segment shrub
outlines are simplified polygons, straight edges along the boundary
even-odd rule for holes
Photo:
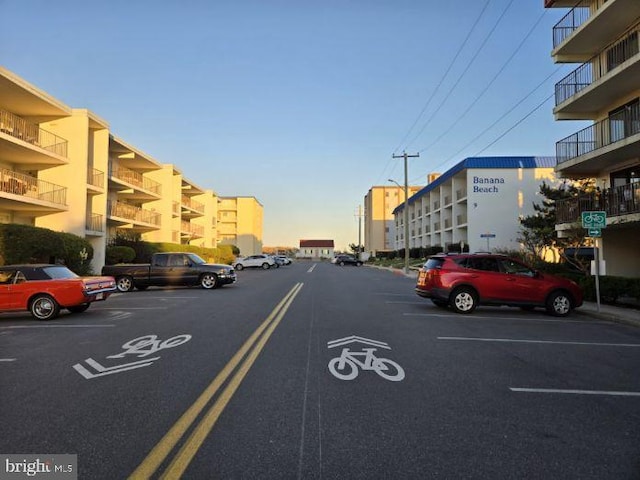
[[[64,251],[61,257],[65,265],[71,270],[80,275],[88,275],[92,273],[90,264],[94,254],[92,245],[85,239],[74,234],[61,232],[55,234],[61,238],[63,245]]]
[[[0,260],[4,264],[35,263],[52,263],[59,258],[64,258],[65,254],[65,245],[61,235],[51,230],[27,225],[13,224],[1,224],[0,229]]]
[[[109,246],[106,250],[105,259],[105,263],[110,265],[120,263],[129,263],[133,261],[136,256],[136,251],[132,247],[126,246]]]

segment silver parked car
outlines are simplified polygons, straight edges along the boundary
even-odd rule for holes
[[[245,268],[257,268],[268,269],[275,266],[275,261],[272,256],[264,254],[259,254],[257,255],[253,255],[246,257],[239,257],[234,261],[233,265],[236,270],[241,270]]]

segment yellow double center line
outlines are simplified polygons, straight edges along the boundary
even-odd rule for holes
[[[143,479],[150,478],[167,458],[213,397],[240,364],[236,373],[211,407],[196,426],[160,477],[164,479],[179,479],[194,457],[220,416],[275,329],[278,325],[304,284],[299,282],[288,293],[243,345],[211,383],[173,426],[129,477],[131,479]]]

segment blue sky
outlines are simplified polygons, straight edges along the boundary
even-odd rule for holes
[[[320,1],[268,0],[92,1],[69,0],[0,0],[0,34],[2,65],[73,108],[87,108],[110,123],[112,133],[162,162],[176,164],[190,180],[223,196],[255,196],[264,206],[264,245],[297,246],[299,239],[335,239],[338,249],[358,241],[357,211],[371,185],[386,185],[388,177],[403,183],[402,161],[390,159],[393,154],[420,152],[420,158],[410,161],[409,182],[423,185],[428,172],[442,172],[469,155],[555,155],[555,142],[582,128],[577,122],[554,122],[552,98],[531,113],[553,93],[554,84],[577,66],[556,66],[550,57],[552,28],[567,10],[543,8],[543,0],[326,0]]]

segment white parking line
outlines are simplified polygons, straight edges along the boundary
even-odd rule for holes
[[[312,273],[315,268],[317,264],[313,264],[307,271],[307,273]]]
[[[17,360],[14,358],[0,358],[0,362],[12,362]]]
[[[158,310],[162,309],[165,310],[169,308],[167,307],[127,307],[124,310]],[[92,310],[95,311],[116,310],[123,310],[123,309],[124,308],[106,307],[102,307],[100,308],[96,308]]]
[[[113,327],[116,325],[110,324],[93,325],[71,324],[58,324],[54,325],[17,325],[2,327],[0,329],[19,329],[42,328],[96,328]]]
[[[470,316],[468,315],[446,314],[435,314],[413,313],[403,313],[404,316],[414,316],[435,317],[439,317],[460,320],[488,319],[495,320],[506,320],[529,321],[557,323],[569,323],[592,324],[610,324],[613,322],[603,321],[581,320],[570,320],[529,318],[525,316],[519,317],[484,316],[474,315]]]
[[[385,304],[400,304],[419,305],[425,305],[425,303],[423,302],[418,302],[400,301],[386,301]]]
[[[516,388],[510,387],[510,390],[514,392],[541,393],[573,394],[580,395],[597,395],[620,396],[640,396],[640,392],[611,391],[580,390],[564,389],[551,389],[529,388]]]
[[[548,344],[567,345],[594,346],[625,347],[640,348],[640,344],[609,343],[585,342],[556,341],[540,340],[511,339],[499,338],[458,337],[437,337],[438,340],[465,341],[493,342],[510,343]]]

